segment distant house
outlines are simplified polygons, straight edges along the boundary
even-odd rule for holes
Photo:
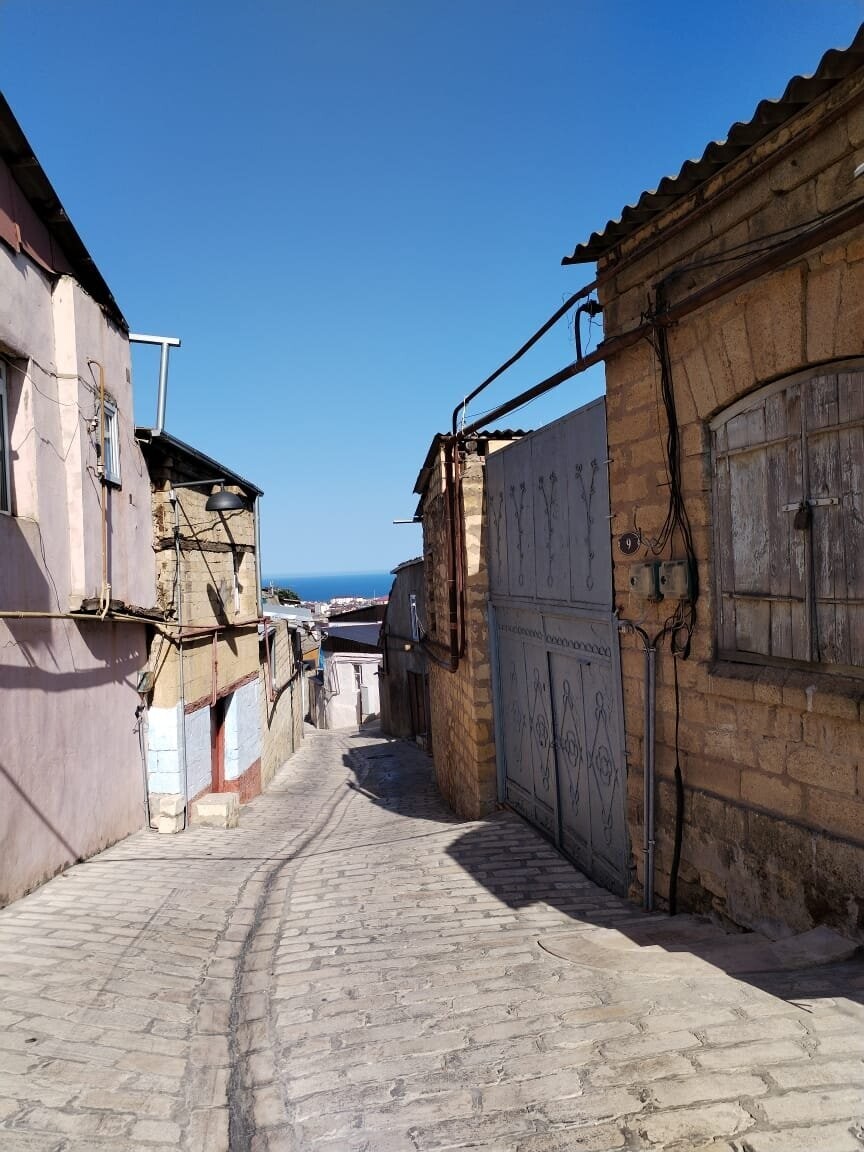
[[[385,609],[385,604],[373,604],[332,616],[325,627],[320,652],[319,673],[312,682],[311,721],[321,728],[338,728],[359,727],[365,722],[378,716],[380,709],[378,675],[382,659],[378,644],[382,619]]]
[[[389,735],[417,741],[431,752],[431,730],[429,712],[429,690],[428,659],[422,645],[426,629],[426,578],[423,556],[402,563],[393,570],[394,580],[381,629],[380,644],[383,657],[379,681],[382,730]]]
[[[0,566],[0,904],[16,898],[76,860],[87,857],[145,824],[137,682],[147,659],[147,621],[153,608],[154,560],[149,531],[149,483],[134,432],[128,326],[99,271],[74,228],[7,103],[0,96]]]

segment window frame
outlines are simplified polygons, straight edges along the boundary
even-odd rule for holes
[[[8,416],[8,366],[5,360],[0,357],[0,514],[12,516],[11,464],[11,440]]]
[[[106,483],[118,488],[122,487],[122,481],[120,459],[119,426],[119,411],[116,401],[106,396],[104,400],[104,433],[101,445],[103,473]],[[108,451],[106,451],[106,438],[108,442]]]
[[[859,664],[846,664],[819,658],[820,633],[817,606],[826,599],[818,595],[813,574],[818,548],[813,526],[814,515],[821,505],[838,504],[843,507],[847,474],[840,473],[838,491],[830,500],[814,494],[810,465],[814,441],[833,432],[839,435],[864,426],[864,416],[852,415],[828,424],[811,426],[807,420],[805,408],[814,402],[808,390],[827,377],[864,372],[864,357],[851,357],[817,364],[758,387],[726,407],[707,422],[710,440],[713,564],[712,585],[715,598],[713,647],[716,661],[754,666],[805,670],[810,674],[851,677],[864,680],[864,656]],[[744,601],[749,593],[724,587],[724,549],[732,547],[733,514],[731,485],[725,488],[725,506],[721,499],[723,484],[720,469],[728,466],[732,455],[762,448],[764,452],[783,443],[791,444],[797,440],[800,456],[799,480],[802,506],[806,504],[811,518],[806,529],[794,529],[792,504],[780,506],[789,516],[789,536],[790,574],[795,543],[793,532],[804,532],[799,546],[804,556],[804,618],[808,658],[789,657],[737,648],[723,643],[725,600]],[[754,412],[775,396],[789,392],[798,385],[801,409],[799,429],[749,447],[718,447],[718,434],[739,416]],[[832,603],[847,610],[857,600],[847,592],[847,596],[835,596]],[[845,636],[850,660],[853,655],[853,624],[847,621]],[[764,595],[750,594],[755,600],[773,600],[777,596],[770,588]],[[786,496],[794,485],[794,477],[786,476]],[[767,533],[769,520],[764,517],[758,523]],[[727,485],[732,475],[727,470]]]

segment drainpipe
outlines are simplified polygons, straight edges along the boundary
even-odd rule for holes
[[[180,527],[179,516],[179,502],[175,488],[170,488],[169,497],[173,507],[174,521],[175,566],[176,594],[178,628],[179,687],[180,705],[179,712],[178,751],[180,759],[184,806],[184,814],[183,831],[188,827],[188,770],[185,719],[185,677],[184,660],[182,596]]]
[[[631,632],[641,638],[645,659],[644,685],[643,756],[643,853],[644,897],[643,904],[646,911],[653,911],[654,907],[655,816],[655,709],[656,687],[656,638],[652,641],[641,627],[631,622],[621,620],[618,627],[623,633]]]
[[[108,544],[107,513],[108,487],[106,473],[106,462],[104,457],[106,422],[104,366],[97,360],[90,358],[88,364],[99,369],[99,382],[100,436],[97,475],[100,482],[101,526],[101,555],[102,565],[100,599],[100,619],[104,620],[110,608],[111,587],[108,581]]]
[[[445,481],[447,496],[448,537],[449,553],[448,596],[449,656],[452,668],[454,672],[458,666],[460,654],[459,635],[459,596],[458,573],[459,564],[458,549],[457,517],[459,512],[456,488],[457,446],[455,437],[449,437],[445,444]]]
[[[255,540],[255,561],[256,583],[256,595],[257,615],[259,619],[263,616],[263,604],[260,529],[260,496],[256,495],[253,509]]]

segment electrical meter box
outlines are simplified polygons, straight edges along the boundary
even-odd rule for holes
[[[688,561],[665,561],[660,564],[660,575],[659,580],[661,594],[665,597],[684,600],[690,599],[692,594],[691,590],[690,569]]]
[[[651,600],[659,600],[661,596],[658,575],[658,564],[654,562],[631,565],[629,572],[629,583],[631,592],[636,596]]]

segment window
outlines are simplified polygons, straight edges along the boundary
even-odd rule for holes
[[[759,390],[720,414],[711,424],[713,460],[717,611],[717,648],[719,656],[759,662],[818,664],[836,671],[864,673],[864,362],[848,362],[802,373]]]
[[[353,666],[355,689],[359,691],[362,687],[362,664],[354,664]]]
[[[119,450],[119,421],[117,408],[114,402],[106,399],[104,405],[104,431],[102,447],[102,461],[104,468],[104,474],[106,481],[117,486],[121,485]]]
[[[7,393],[7,371],[6,364],[0,359],[0,513],[11,514],[10,457]]]

